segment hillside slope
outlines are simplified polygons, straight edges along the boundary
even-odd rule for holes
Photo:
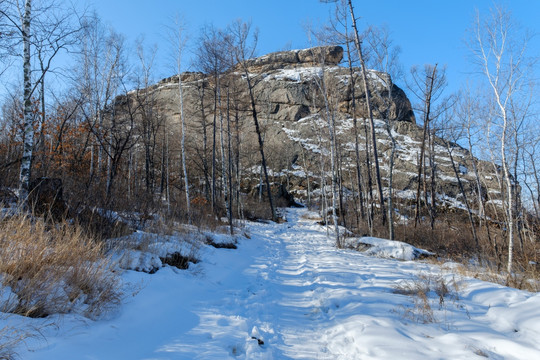
[[[365,89],[361,80],[360,69],[341,66],[344,51],[339,45],[319,48],[287,51],[269,54],[247,61],[267,159],[273,182],[283,184],[299,199],[306,200],[309,181],[311,189],[320,192],[321,172],[325,172],[329,183],[329,161],[330,148],[327,117],[331,116],[337,124],[337,143],[341,177],[344,185],[349,191],[356,191],[356,176],[354,115],[357,119],[361,172],[365,189],[367,180],[366,159],[366,138],[370,139],[365,102]],[[162,80],[154,86],[133,92],[140,100],[151,106],[167,124],[169,131],[178,134],[180,118],[178,83],[182,81],[186,127],[187,159],[195,163],[189,176],[207,180],[212,159],[212,141],[217,141],[218,146],[232,142],[232,155],[239,164],[244,192],[249,193],[259,182],[260,177],[257,136],[254,129],[245,75],[237,67],[217,76],[200,73],[185,73]],[[414,198],[418,181],[417,166],[423,134],[422,128],[417,123],[411,103],[402,89],[396,85],[388,74],[369,69],[368,80],[374,114],[383,186],[388,186],[391,141],[385,124],[390,123],[397,144],[393,180],[397,198],[406,201]],[[484,200],[499,200],[501,196],[496,171],[490,163],[480,161],[459,146],[433,134],[432,146],[427,145],[426,153],[432,156],[436,180],[435,187],[436,197],[441,205],[464,208],[462,195],[449,157],[448,144],[470,203],[477,197],[478,189],[473,168],[478,167],[480,179],[480,191]],[[431,171],[425,176],[429,183]],[[325,106],[326,100],[329,106],[329,114]],[[215,132],[218,140],[212,140]],[[322,80],[327,93],[323,92]]]

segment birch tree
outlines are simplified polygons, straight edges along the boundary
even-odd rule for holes
[[[205,166],[207,172],[211,171],[211,182],[210,186],[212,211],[216,212],[217,192],[216,182],[217,180],[217,165],[218,155],[217,151],[218,117],[222,120],[222,110],[220,105],[221,99],[221,77],[227,66],[227,54],[229,51],[226,47],[226,42],[224,38],[225,34],[214,27],[210,26],[202,29],[202,33],[199,42],[200,44],[197,50],[198,57],[198,61],[197,65],[203,73],[207,74],[211,77],[213,84],[213,106],[212,110],[213,114],[212,127],[212,142],[211,169],[204,165],[206,160],[203,159],[203,166]],[[202,155],[206,158],[206,119],[203,119],[203,145],[205,154]]]
[[[31,54],[30,50],[31,42],[31,16],[32,4],[31,0],[26,0],[22,20],[21,32],[23,43],[23,57],[24,105],[23,118],[24,116],[24,138],[23,153],[21,161],[19,182],[20,198],[27,199],[31,174],[32,154],[34,143],[33,115],[32,112],[32,101],[33,87],[31,75]]]
[[[26,202],[31,176],[34,145],[34,126],[35,120],[33,104],[33,98],[38,87],[51,67],[53,60],[60,52],[71,44],[69,38],[79,31],[79,28],[71,28],[70,19],[77,14],[72,11],[70,15],[61,15],[61,9],[52,1],[43,1],[35,3],[31,0],[7,0],[2,2],[0,13],[3,22],[2,27],[6,29],[9,36],[8,43],[3,47],[9,49],[9,54],[22,57],[23,89],[23,111],[24,127],[23,134],[24,142],[19,175],[19,198],[22,202]],[[40,72],[33,68],[33,61],[36,56],[36,49],[39,50]]]
[[[85,141],[90,149],[90,163],[86,191],[90,190],[95,182],[99,188],[103,163],[106,156],[106,110],[112,107],[114,98],[121,93],[125,69],[125,47],[123,37],[111,28],[106,28],[95,13],[86,19],[86,24],[80,40],[80,45],[77,52],[76,64],[73,70],[74,76],[72,80],[73,85],[82,103],[81,108],[88,130],[88,137]]]
[[[137,125],[144,149],[145,167],[145,179],[146,191],[152,197],[156,186],[156,164],[157,138],[163,122],[159,114],[159,110],[156,106],[155,93],[148,90],[153,81],[152,76],[154,62],[157,50],[156,45],[146,50],[144,44],[143,39],[137,40],[137,55],[139,62],[138,70],[136,76],[136,86],[135,95],[139,108],[140,120]],[[164,182],[162,181],[162,191]]]
[[[37,86],[36,82],[32,82],[32,55],[31,51],[32,37],[32,0],[25,0],[23,5],[19,0],[15,1],[5,1],[0,9],[0,14],[9,25],[13,37],[17,43],[22,43],[23,102],[23,150],[19,174],[19,200],[25,203],[28,195],[31,173],[32,157],[34,145],[34,120],[32,102],[32,96]]]
[[[331,189],[332,201],[332,218],[336,243],[337,248],[341,247],[340,235],[337,211],[338,211],[338,160],[337,161],[338,149],[336,135],[336,127],[335,112],[333,108],[331,108],[330,91],[325,78],[326,74],[325,67],[325,55],[324,48],[316,48],[313,57],[319,59],[321,70],[320,76],[316,78],[317,85],[324,101],[324,118],[326,122],[330,144]],[[324,176],[326,176],[323,171]]]
[[[515,234],[516,210],[516,203],[518,199],[516,178],[511,174],[511,167],[516,155],[517,148],[512,146],[513,137],[517,131],[523,131],[519,124],[526,115],[528,107],[519,108],[514,105],[520,103],[520,98],[527,97],[523,92],[527,90],[531,68],[534,64],[526,52],[530,36],[522,31],[514,22],[509,12],[498,6],[494,6],[487,17],[483,17],[477,12],[471,37],[469,43],[475,65],[482,75],[493,100],[495,115],[491,120],[492,124],[492,129],[496,131],[502,172],[502,181],[505,186],[505,202],[506,234],[508,245],[508,253],[507,270],[508,274],[512,273]]]
[[[188,223],[191,223],[190,198],[188,173],[186,159],[186,149],[185,145],[186,131],[186,127],[184,107],[184,100],[182,78],[182,59],[186,43],[186,38],[184,25],[177,18],[170,32],[171,45],[173,46],[174,56],[176,63],[176,70],[178,78],[178,90],[179,108],[181,128],[181,148],[182,168],[184,181],[186,204],[186,210],[188,218]]]
[[[355,150],[355,166],[356,186],[357,188],[355,193],[358,199],[354,206],[358,228],[360,224],[360,219],[365,220],[366,214],[364,200],[369,196],[364,196],[364,191],[362,169],[360,154],[360,147],[358,118],[357,111],[358,107],[356,99],[356,89],[358,77],[355,65],[358,61],[357,57],[353,49],[355,45],[354,39],[350,31],[348,4],[343,0],[341,0],[336,3],[335,13],[330,25],[324,30],[330,37],[330,42],[343,45],[345,49],[345,54],[349,71],[350,81],[350,85],[351,109],[353,124]],[[366,187],[370,197],[372,195],[371,188],[370,152],[367,150],[368,142],[367,137],[365,142],[366,148],[365,154],[368,183]],[[372,212],[370,211],[367,218],[370,234],[373,235],[373,221]]]

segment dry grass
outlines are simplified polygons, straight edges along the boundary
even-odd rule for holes
[[[508,256],[508,245],[505,230],[499,224],[489,223],[489,236],[485,223],[481,228],[477,228],[478,243],[477,247],[472,235],[469,222],[461,220],[456,214],[445,214],[445,220],[437,222],[435,228],[431,229],[429,224],[421,223],[416,227],[410,224],[396,226],[396,239],[433,252],[444,259],[448,259],[463,264],[469,273],[467,275],[523,290],[540,291],[540,244],[538,234],[524,229],[522,236],[516,235],[514,246],[513,274],[509,276],[505,273]],[[384,229],[381,229],[381,236],[385,236]]]
[[[409,296],[412,301],[412,306],[401,305],[400,308],[403,317],[412,321],[423,323],[435,323],[440,321],[436,316],[432,307],[438,303],[438,310],[446,310],[447,302],[449,300],[453,303],[459,302],[459,283],[453,278],[449,281],[445,279],[442,275],[426,274],[420,274],[416,279],[404,281],[394,287],[394,293]]]
[[[537,267],[533,265],[515,272],[510,276],[507,275],[504,270],[502,271],[492,264],[486,263],[479,265],[468,262],[460,264],[461,266],[452,268],[452,271],[462,276],[470,277],[502,285],[533,292],[540,292],[540,275]]]
[[[8,360],[15,359],[15,353],[13,349],[24,339],[19,340],[18,336],[13,337],[14,330],[5,326],[4,328],[0,329],[0,360]]]
[[[78,312],[94,318],[120,302],[121,296],[119,277],[111,270],[111,262],[104,255],[102,245],[94,241],[83,234],[80,227],[73,226],[67,223],[48,225],[43,220],[31,218],[27,216],[18,216],[0,220],[0,274],[2,274],[2,285],[11,288],[18,301],[12,312],[28,317],[43,317],[55,313]]]
[[[35,329],[30,330],[29,328],[25,330],[6,326],[6,327],[0,329],[0,360],[14,360],[19,358],[19,357],[15,349],[23,343],[30,337],[35,337],[39,334],[39,330]]]

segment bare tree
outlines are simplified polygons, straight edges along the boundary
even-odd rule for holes
[[[225,33],[211,26],[202,29],[202,33],[199,42],[200,44],[197,50],[198,58],[198,66],[202,72],[209,75],[212,79],[213,91],[213,107],[212,111],[213,115],[212,128],[212,148],[211,171],[211,200],[212,210],[216,211],[217,186],[216,188],[217,174],[217,152],[218,116],[222,124],[221,91],[222,86],[221,81],[222,75],[226,69],[228,64],[227,54],[229,51],[225,39]],[[206,127],[206,119],[203,119],[203,128]],[[204,128],[204,139],[206,139],[206,131]],[[203,160],[203,165],[207,168],[205,164],[206,160]],[[206,144],[203,148],[206,149]]]
[[[486,118],[482,112],[482,106],[481,108],[482,98],[481,94],[478,90],[472,90],[468,84],[467,84],[463,91],[457,94],[457,101],[454,108],[454,117],[453,122],[464,131],[462,136],[468,150],[468,159],[473,171],[474,179],[474,190],[475,190],[478,225],[479,229],[484,227],[488,238],[488,242],[492,244],[496,257],[499,258],[499,247],[495,238],[492,237],[488,219],[486,217],[486,208],[485,199],[488,194],[485,194],[484,187],[480,176],[479,161],[473,154],[479,153],[483,150],[481,144],[486,142],[482,138],[482,124],[486,122]]]
[[[364,198],[364,191],[360,151],[359,131],[357,111],[356,91],[357,79],[357,72],[354,66],[358,61],[354,54],[357,53],[352,51],[355,45],[354,38],[350,32],[348,3],[344,0],[339,0],[336,5],[334,17],[331,20],[331,25],[323,30],[330,38],[329,42],[340,44],[345,47],[350,79],[351,103],[351,107],[355,144],[355,172],[357,189],[355,193],[358,198],[358,207],[355,200],[354,208],[356,213],[356,218],[357,226],[360,226],[360,217],[363,221],[366,217]],[[371,182],[370,159],[368,148],[368,141],[366,136],[366,153],[366,166],[368,181],[368,191],[371,197]],[[368,212],[368,226],[370,230],[370,234],[373,234],[373,225],[372,212]]]
[[[135,96],[137,100],[140,118],[137,125],[144,149],[145,165],[145,180],[146,190],[149,195],[153,195],[156,184],[155,164],[156,160],[157,141],[163,122],[162,118],[159,115],[159,111],[156,106],[155,93],[149,89],[153,81],[152,76],[154,60],[157,50],[156,45],[146,50],[143,39],[137,40],[137,55],[139,63],[135,81],[136,85]]]
[[[104,146],[107,126],[105,117],[107,110],[111,108],[115,97],[121,93],[125,75],[125,66],[124,41],[123,37],[112,29],[105,27],[95,14],[86,19],[86,24],[80,40],[80,47],[77,52],[76,66],[73,70],[74,76],[72,81],[82,103],[81,110],[87,124],[88,134],[86,141],[90,151],[90,162],[88,178],[86,185],[86,191],[90,191],[95,179],[100,179],[105,151],[107,150]]]
[[[431,169],[431,200],[428,200],[427,183],[426,179],[427,175],[425,168],[426,158],[426,143],[432,147],[433,145],[432,141],[433,135],[431,129],[431,122],[439,116],[441,111],[445,109],[445,107],[440,108],[435,111],[435,104],[440,98],[446,86],[445,68],[440,69],[436,63],[435,65],[425,65],[421,71],[416,67],[411,67],[411,78],[412,83],[408,83],[408,88],[420,102],[418,109],[423,115],[423,130],[420,151],[417,168],[417,188],[415,202],[415,227],[418,225],[420,215],[421,190],[423,186],[423,190],[425,206],[428,208],[430,216],[432,228],[433,228],[435,213],[435,197],[434,184],[435,180],[434,163],[434,152],[432,148],[428,159]]]
[[[382,213],[382,223],[385,224],[386,220],[386,214],[380,171],[377,147],[377,143],[375,127],[373,113],[371,105],[371,97],[366,66],[362,48],[362,42],[360,38],[353,7],[352,0],[348,0],[349,9],[352,21],[353,31],[355,44],[361,67],[361,76],[365,90],[366,104],[366,111],[368,115],[370,127],[372,148],[375,170],[375,174],[379,199],[380,209]]]
[[[173,28],[171,28],[170,35],[171,43],[173,47],[174,55],[176,62],[176,70],[178,78],[178,86],[179,108],[181,124],[181,146],[182,168],[184,180],[186,203],[186,210],[188,218],[188,222],[191,223],[190,197],[189,188],[189,183],[186,159],[186,148],[185,144],[186,132],[186,127],[184,105],[184,100],[182,78],[182,60],[183,54],[186,44],[186,38],[184,26],[177,18]]]
[[[397,144],[394,135],[394,122],[390,119],[390,115],[394,85],[393,80],[401,75],[401,68],[398,62],[398,56],[400,49],[392,44],[389,31],[387,27],[375,28],[373,27],[369,29],[366,38],[371,50],[371,60],[375,68],[383,72],[374,72],[374,74],[384,85],[386,92],[379,110],[385,123],[385,127],[387,134],[391,141],[391,150],[388,163],[388,198],[387,202],[388,220],[388,228],[389,238],[393,241],[395,236],[394,225],[393,184],[393,175],[395,155]],[[401,114],[394,114],[397,117]]]
[[[512,175],[511,168],[519,149],[511,145],[516,132],[524,131],[520,125],[530,109],[526,106],[519,106],[520,102],[519,98],[529,98],[522,92],[528,90],[527,86],[530,79],[532,60],[527,55],[527,47],[530,36],[522,32],[513,21],[509,12],[495,5],[488,16],[484,18],[477,12],[469,45],[474,56],[474,61],[486,82],[492,96],[493,103],[495,107],[494,116],[491,120],[492,135],[496,135],[499,146],[500,162],[502,170],[502,181],[505,185],[505,208],[508,248],[507,273],[512,274],[514,240],[515,236],[516,203],[518,199],[516,177]]]
[[[22,57],[24,111],[23,109],[24,127],[24,143],[21,161],[19,180],[20,200],[25,203],[30,184],[34,144],[34,130],[33,97],[38,86],[44,81],[44,77],[50,69],[54,58],[64,49],[72,44],[72,37],[79,31],[81,27],[71,27],[71,19],[76,13],[72,11],[69,15],[61,9],[52,1],[38,3],[36,7],[31,0],[22,1],[18,0],[7,0],[2,2],[0,9],[3,25],[10,35],[9,40],[13,42],[6,47]],[[40,68],[37,76],[33,76],[32,60],[37,51]],[[22,51],[18,50],[22,44]]]
[[[85,141],[90,149],[91,157],[88,180],[86,184],[86,192],[90,191],[94,180],[106,179],[104,199],[105,205],[109,206],[113,197],[113,190],[125,155],[129,153],[135,143],[137,118],[140,112],[140,107],[135,96],[128,95],[128,91],[133,85],[128,83],[131,74],[128,69],[124,38],[113,30],[105,28],[97,16],[88,18],[84,33],[81,39],[77,66],[74,70],[75,75],[73,81],[81,101],[81,108],[87,127],[87,131],[91,134]],[[102,176],[102,165],[106,166],[105,176]],[[98,183],[97,190],[102,189],[103,184]]]
[[[456,127],[447,125],[443,130],[444,133],[443,138],[447,140],[444,141],[446,149],[448,153],[452,167],[455,176],[466,208],[470,226],[471,226],[471,230],[477,251],[481,250],[480,249],[475,223],[473,217],[473,213],[469,203],[468,197],[461,178],[459,166],[457,165],[453,155],[455,147],[453,144],[455,144],[462,138],[466,128],[461,126],[458,122]],[[458,106],[454,106],[455,111],[451,116],[459,119],[459,115],[455,114],[461,110]],[[451,121],[449,118],[443,118],[443,121],[450,125]],[[453,145],[449,142],[452,141]]]
[[[252,118],[254,123],[259,145],[259,151],[261,158],[261,165],[263,170],[268,199],[273,221],[277,221],[277,217],[273,202],[272,193],[268,176],[268,172],[264,150],[264,143],[262,138],[262,134],[258,118],[258,111],[256,106],[256,102],[254,94],[254,85],[252,77],[249,71],[248,60],[253,57],[256,47],[258,35],[256,30],[253,34],[253,38],[250,44],[251,24],[243,22],[239,20],[231,25],[229,32],[231,36],[229,40],[235,58],[246,82],[249,98]]]
[[[36,86],[32,83],[31,72],[31,35],[32,4],[31,0],[26,0],[24,6],[24,10],[19,13],[23,16],[18,20],[14,15],[6,14],[2,9],[2,15],[7,18],[15,27],[20,34],[23,45],[23,71],[24,91],[23,95],[24,101],[24,108],[23,112],[24,122],[24,140],[23,153],[21,161],[19,181],[19,200],[26,202],[28,194],[31,173],[32,155],[34,144],[34,135],[32,105],[32,95]],[[18,1],[14,4],[9,4],[12,6],[16,5],[20,9],[20,5]]]
[[[338,217],[338,158],[338,149],[336,135],[336,125],[335,112],[332,106],[330,96],[331,89],[329,89],[325,78],[326,74],[325,63],[325,55],[324,48],[316,48],[313,55],[314,57],[319,59],[321,70],[320,76],[315,78],[320,93],[324,102],[324,117],[328,131],[328,135],[330,143],[330,160],[332,207],[332,221],[333,221],[336,245],[339,249],[342,246],[340,236]]]

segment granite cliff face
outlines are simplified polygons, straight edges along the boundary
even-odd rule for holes
[[[355,176],[353,115],[357,117],[361,153],[365,154],[366,129],[365,90],[360,77],[360,70],[339,66],[343,56],[343,48],[336,46],[274,53],[250,60],[246,64],[252,81],[259,119],[264,132],[265,148],[274,182],[283,184],[299,199],[306,199],[309,179],[310,189],[316,195],[321,174],[329,169],[327,162],[329,150],[325,100],[336,123],[343,182],[352,191]],[[219,76],[220,91],[216,93],[217,78],[200,73],[181,73],[189,152],[188,157],[202,170],[204,162],[212,161],[209,154],[214,120],[218,129],[229,129],[236,144],[241,144],[234,150],[243,165],[242,184],[245,189],[258,183],[259,175],[257,168],[259,162],[255,132],[252,123],[245,77],[238,66]],[[388,178],[388,161],[391,150],[391,142],[386,125],[390,121],[397,144],[394,173],[394,185],[397,197],[406,201],[414,198],[417,181],[417,166],[423,130],[418,126],[409,100],[403,91],[393,83],[389,75],[369,69],[368,75],[373,107],[383,182]],[[495,199],[499,198],[496,172],[485,163],[478,162],[465,149],[450,143],[453,157],[468,195],[474,197],[476,186],[473,170],[473,160],[481,172],[483,196],[491,195]],[[461,195],[444,139],[435,138],[433,147],[437,181],[436,189],[438,201],[460,208]],[[172,76],[145,90],[169,129],[174,132],[179,128],[178,76]],[[205,132],[207,137],[207,149],[203,145]],[[326,96],[321,92],[323,80]],[[353,99],[357,113],[353,114]]]
[[[343,57],[343,49],[338,46],[333,46],[273,53],[247,61],[247,67],[255,84],[254,91],[259,110],[267,120],[296,121],[311,114],[318,113],[325,107],[317,81],[324,73],[328,88],[331,92],[331,100],[336,104],[341,115],[352,115],[353,90],[350,69],[338,66]],[[178,75],[162,80],[150,90],[156,90],[160,109],[165,106],[167,113],[178,116],[177,95]],[[183,73],[181,77],[185,87],[184,96],[191,99],[187,104],[200,103],[200,92],[195,92],[194,86],[202,87],[204,82],[208,89],[205,101],[208,106],[212,101],[212,78],[200,73]],[[409,101],[404,92],[393,84],[389,113],[387,117],[391,120],[415,122],[415,118]],[[381,118],[382,103],[386,101],[387,93],[385,82],[392,79],[386,74],[371,70],[367,73],[371,81],[375,118]],[[222,76],[228,78],[220,84],[239,92],[235,97],[246,103],[247,97],[246,85],[241,72],[238,68]],[[365,90],[360,79],[359,70],[355,69],[354,76],[354,96],[358,117],[365,117]]]

